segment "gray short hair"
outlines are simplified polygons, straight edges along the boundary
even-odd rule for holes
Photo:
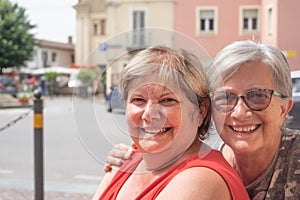
[[[276,48],[266,44],[258,43],[251,41],[237,41],[227,46],[217,54],[210,68],[209,67],[207,72],[210,90],[213,91],[232,75],[240,66],[247,62],[259,62],[269,66],[272,71],[272,80],[277,90],[284,95],[288,97],[292,97],[292,84],[289,65],[283,53]]]

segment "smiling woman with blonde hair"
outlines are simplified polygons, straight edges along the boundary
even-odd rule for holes
[[[131,160],[126,161],[118,171],[113,170],[105,175],[93,199],[185,199],[189,200],[196,199],[221,199],[245,200],[249,199],[246,191],[239,177],[226,161],[220,152],[212,149],[202,142],[206,135],[210,124],[211,110],[208,88],[201,64],[196,57],[185,51],[176,51],[166,47],[156,46],[144,50],[137,54],[121,72],[120,91],[126,106],[126,117],[129,133],[137,148]]]

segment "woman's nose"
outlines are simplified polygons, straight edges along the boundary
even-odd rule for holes
[[[231,115],[232,117],[241,118],[247,116],[248,116],[248,112],[251,110],[249,108],[244,101],[243,98],[239,98],[237,103],[232,111]]]
[[[148,102],[144,108],[145,108],[143,113],[142,115],[142,119],[149,123],[155,119],[157,120],[161,119],[161,112],[162,110],[160,105],[159,104],[151,103],[153,102]]]

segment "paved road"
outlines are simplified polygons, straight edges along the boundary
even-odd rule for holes
[[[78,98],[64,97],[46,98],[44,105],[44,181],[45,195],[46,199],[76,199],[75,196],[79,199],[90,199],[103,175],[103,165],[105,157],[114,144],[120,142],[128,143],[129,139],[128,135],[124,133],[124,115],[119,113],[107,113],[103,100],[99,99],[82,100]],[[34,153],[33,142],[34,138],[33,127],[33,111],[29,115],[4,131],[0,132],[0,199],[33,199],[32,195],[34,186]],[[10,109],[0,110],[0,128],[8,122],[15,119],[24,113],[29,112],[27,108],[20,109]],[[19,194],[15,192],[20,190]]]

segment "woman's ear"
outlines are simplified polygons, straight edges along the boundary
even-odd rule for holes
[[[281,116],[284,120],[285,119],[292,108],[293,106],[293,102],[292,98],[290,98],[286,101],[288,102],[284,102],[281,107]]]
[[[207,98],[207,100],[202,101],[200,105],[199,106],[199,128],[202,125],[203,121],[207,115],[208,111],[210,107],[210,102]]]

